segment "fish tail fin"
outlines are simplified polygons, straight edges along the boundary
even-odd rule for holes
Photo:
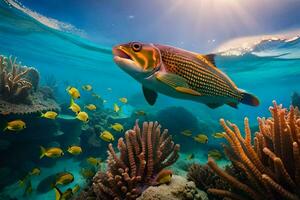
[[[74,99],[72,97],[70,101],[70,105],[71,107],[74,103]]]
[[[259,99],[255,96],[254,95],[242,90],[240,90],[241,94],[242,94],[242,98],[240,102],[247,105],[254,106],[258,106],[260,104]]]
[[[8,128],[7,124],[3,130],[3,132],[7,130]]]
[[[43,146],[40,146],[41,149],[40,158],[41,159],[45,156],[46,150]]]
[[[59,188],[56,187],[58,186],[54,186],[55,196],[55,200],[60,200],[62,195],[62,193]]]
[[[41,112],[41,117],[44,117],[45,115],[45,114]]]

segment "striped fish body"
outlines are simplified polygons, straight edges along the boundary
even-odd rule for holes
[[[215,66],[212,55],[202,55],[181,49],[163,45],[155,44],[155,45],[160,51],[163,65],[158,73],[166,73],[175,74],[185,79],[190,89],[191,89],[199,93],[199,95],[195,95],[188,93],[179,92],[163,84],[156,81],[156,85],[152,83],[150,87],[161,93],[177,98],[195,101],[203,103],[212,108],[215,108],[227,104],[235,108],[239,102],[241,102],[244,96],[244,91],[239,90],[232,80]]]
[[[244,91],[239,89],[229,77],[216,67],[214,60],[214,55],[204,55],[195,53],[174,47],[157,44],[146,44],[135,42],[118,46],[114,48],[115,61],[120,67],[143,85],[143,93],[148,103],[152,105],[156,102],[157,93],[161,93],[176,98],[190,100],[203,103],[212,108],[216,108],[225,104],[237,108],[237,104],[241,103],[256,106],[260,103],[256,97]]]

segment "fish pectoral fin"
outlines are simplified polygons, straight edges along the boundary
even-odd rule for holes
[[[172,73],[158,73],[155,78],[162,82],[174,88],[179,87],[189,88],[189,87],[188,83],[187,83],[185,78],[182,77]]]
[[[206,104],[209,108],[214,109],[219,107],[223,105],[224,104],[214,103],[210,103]]]
[[[176,87],[176,89],[175,87],[176,91],[183,93],[184,93],[196,96],[200,96],[202,95],[198,92],[192,89],[183,87]]]
[[[196,96],[200,96],[202,95],[198,92],[190,88],[189,87],[188,82],[187,84],[186,79],[175,74],[169,73],[158,73],[156,77],[158,80],[172,87],[177,91],[183,93],[192,95]]]
[[[154,105],[158,96],[157,92],[154,91],[145,87],[144,85],[142,88],[144,96],[146,100],[150,105]]]

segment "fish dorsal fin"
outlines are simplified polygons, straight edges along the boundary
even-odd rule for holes
[[[154,105],[156,101],[158,94],[154,91],[145,87],[144,85],[142,88],[144,96],[146,100],[150,105]]]
[[[214,67],[217,67],[215,63],[215,54],[205,54],[207,55],[198,54],[197,56],[198,60],[199,58],[200,60],[205,62],[205,61],[212,64]]]
[[[206,104],[209,108],[214,109],[219,107],[223,105],[224,104],[214,103],[210,103]]]
[[[198,92],[190,88],[189,87],[188,83],[187,83],[185,78],[182,77],[175,74],[169,73],[158,73],[156,77],[158,80],[168,85],[173,88],[177,91],[181,93],[189,94],[192,95],[196,96],[200,96],[202,95]]]

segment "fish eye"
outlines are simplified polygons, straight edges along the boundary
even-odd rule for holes
[[[142,48],[142,44],[138,42],[133,42],[131,46],[131,48],[134,50],[132,51],[139,52]]]

